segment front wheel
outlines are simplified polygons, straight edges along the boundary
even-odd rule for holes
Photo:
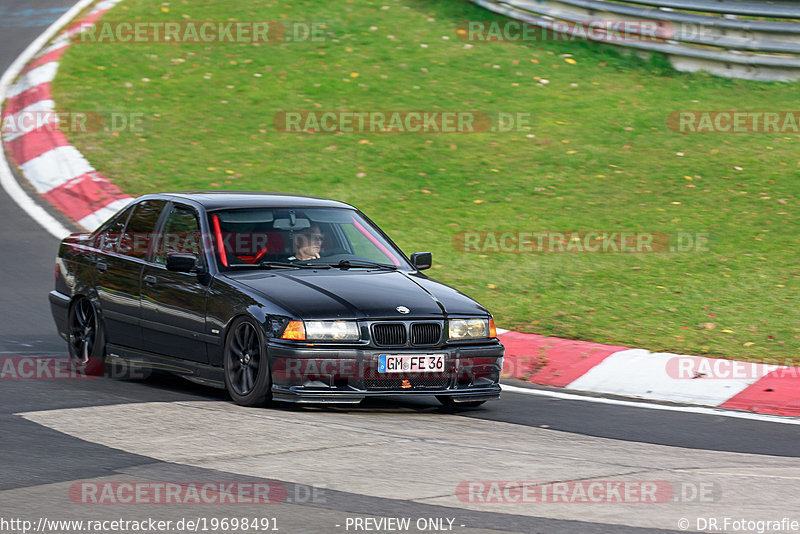
[[[235,403],[244,406],[263,406],[271,400],[271,375],[262,332],[260,326],[248,317],[240,317],[233,322],[229,330],[225,345],[224,358],[224,373],[226,389]]]
[[[101,376],[104,371],[105,349],[105,338],[103,325],[95,307],[89,299],[82,297],[74,302],[69,313],[69,325],[68,346],[71,365],[80,373],[89,376]]]
[[[459,402],[455,402],[451,396],[446,396],[442,395],[436,397],[439,402],[444,406],[448,408],[474,408],[482,405],[487,401],[475,401]]]

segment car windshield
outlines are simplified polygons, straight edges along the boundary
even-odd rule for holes
[[[361,269],[389,267],[406,270],[413,270],[396,245],[381,234],[372,223],[353,210],[332,208],[244,208],[214,211],[209,214],[209,223],[213,236],[213,243],[218,264],[221,270],[230,270],[242,267],[287,267],[314,264]]]

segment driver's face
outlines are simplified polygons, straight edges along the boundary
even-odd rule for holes
[[[313,226],[295,235],[295,247],[296,251],[295,256],[302,261],[319,258],[319,253],[324,237],[319,228],[320,227]]]

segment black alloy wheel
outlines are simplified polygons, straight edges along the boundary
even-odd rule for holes
[[[102,323],[94,306],[88,298],[78,298],[70,309],[68,345],[71,365],[79,372],[86,375],[94,376],[103,375],[105,354],[105,338]]]
[[[224,357],[225,385],[231,397],[237,404],[245,406],[261,406],[267,404],[271,399],[271,374],[261,327],[251,319],[247,317],[240,317],[234,321],[230,328],[226,341]]]

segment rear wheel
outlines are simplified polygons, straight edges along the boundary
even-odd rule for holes
[[[80,298],[72,304],[69,315],[69,325],[68,346],[71,365],[80,373],[91,376],[103,375],[105,354],[105,338],[103,325],[95,307],[88,298]]]
[[[482,405],[487,401],[477,401],[455,402],[452,396],[436,396],[437,400],[444,406],[448,408],[474,408]]]
[[[234,402],[243,406],[263,406],[271,400],[271,374],[261,327],[251,319],[247,317],[240,317],[233,322],[229,330],[225,345],[224,358],[224,371],[226,388]]]

